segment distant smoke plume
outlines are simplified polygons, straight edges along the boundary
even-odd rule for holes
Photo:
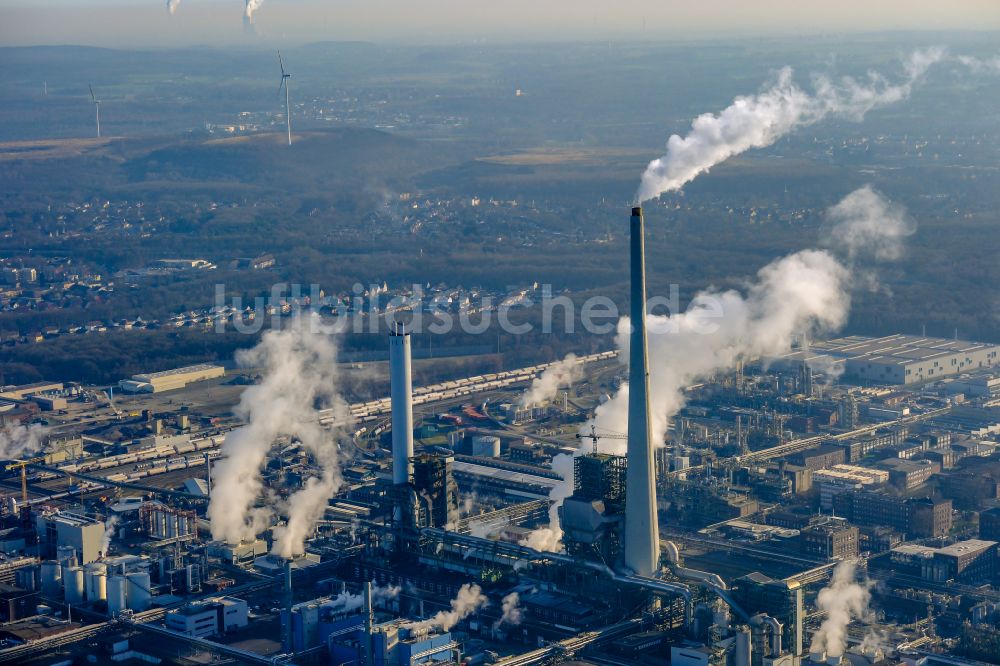
[[[962,64],[969,68],[972,72],[979,73],[987,73],[1000,74],[1000,55],[987,59],[981,59],[969,56],[958,56],[957,60]]]
[[[441,631],[448,631],[471,614],[488,604],[488,600],[477,584],[465,584],[460,589],[455,599],[451,600],[451,610],[442,610],[429,619],[411,624],[410,628],[415,631],[437,629]]]
[[[732,104],[717,115],[706,113],[696,118],[687,136],[672,135],[668,140],[666,155],[649,163],[635,198],[640,203],[681,187],[714,166],[749,149],[766,147],[798,128],[819,122],[830,116],[860,121],[870,111],[908,98],[914,85],[923,77],[929,67],[943,58],[945,50],[936,48],[914,52],[904,66],[905,78],[899,83],[891,83],[879,73],[871,72],[863,81],[847,76],[835,82],[824,76],[814,76],[814,93],[810,95],[793,82],[791,68],[783,68],[770,88],[750,97],[737,97]]]
[[[119,519],[116,515],[112,515],[104,522],[105,529],[101,545],[99,552],[106,556],[110,550],[111,543],[114,537]]]
[[[249,26],[253,24],[253,14],[259,9],[263,2],[263,0],[245,0],[244,23]]]
[[[178,7],[180,4],[181,0],[167,0],[166,4],[168,13],[172,15],[176,12]]]
[[[904,207],[887,200],[870,186],[866,185],[850,194],[827,211],[827,218],[833,225],[827,236],[827,245],[843,251],[852,262],[861,254],[869,255],[880,261],[899,259],[902,253],[905,238],[914,233],[915,227]]]
[[[244,367],[263,368],[263,381],[244,390],[234,412],[246,425],[227,435],[222,447],[222,455],[213,468],[213,491],[208,511],[213,538],[235,543],[252,539],[267,527],[273,509],[254,506],[263,490],[261,474],[268,452],[279,437],[288,437],[298,441],[322,470],[320,476],[311,479],[284,504],[287,524],[275,529],[274,553],[286,558],[303,552],[303,542],[341,483],[337,446],[332,433],[319,425],[317,409],[332,408],[337,422],[347,422],[350,414],[346,404],[337,393],[336,347],[328,335],[316,332],[320,328],[316,315],[296,319],[284,330],[268,331],[254,349],[237,352],[237,362]]]
[[[832,578],[828,586],[822,589],[817,598],[817,607],[828,615],[812,638],[810,652],[826,652],[829,657],[842,656],[845,652],[848,627],[853,620],[866,620],[872,615],[869,607],[871,582],[858,583],[855,576],[856,564],[852,561],[842,561],[834,570]]]
[[[364,593],[353,594],[345,591],[327,603],[323,604],[323,608],[328,609],[332,612],[338,614],[345,614],[361,608],[364,604]],[[375,605],[394,599],[398,598],[401,588],[397,586],[380,587],[373,584],[372,589],[372,603]]]
[[[33,424],[28,426],[8,424],[0,428],[0,459],[14,459],[38,452],[42,448],[44,436],[48,429],[39,424]]]
[[[494,630],[499,629],[501,625],[514,626],[518,626],[522,622],[523,612],[520,606],[520,600],[518,592],[511,592],[502,599],[502,615],[493,625]]]
[[[575,354],[570,353],[562,360],[550,366],[538,377],[534,379],[530,387],[521,398],[521,404],[525,406],[542,403],[550,400],[557,396],[560,387],[570,387],[582,377],[583,371],[582,363]]]

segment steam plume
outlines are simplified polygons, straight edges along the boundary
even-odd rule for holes
[[[571,353],[562,360],[550,366],[538,377],[534,379],[530,387],[521,398],[521,404],[526,406],[545,402],[555,397],[560,387],[571,387],[573,383],[581,378],[583,370],[582,365],[576,355]]]
[[[247,26],[251,26],[253,23],[253,14],[259,9],[263,2],[263,0],[245,0],[244,22]]]
[[[291,496],[285,506],[287,525],[275,529],[274,553],[287,557],[303,552],[303,543],[329,499],[341,484],[337,447],[330,432],[319,426],[317,408],[334,408],[336,422],[346,422],[349,414],[346,404],[335,391],[337,383],[336,348],[328,336],[319,333],[318,314],[308,317],[296,318],[287,329],[267,332],[255,348],[237,353],[237,362],[243,367],[263,367],[263,381],[245,390],[233,412],[247,424],[228,435],[222,447],[222,455],[213,468],[213,492],[208,511],[213,537],[233,544],[252,539],[267,526],[272,509],[254,506],[263,489],[261,471],[270,448],[277,438],[285,436],[297,439],[322,469],[320,476],[308,480],[303,488]]]
[[[520,600],[518,592],[511,592],[502,599],[502,615],[493,625],[493,629],[498,629],[501,625],[518,626],[521,622],[523,618],[523,612],[520,606]]]
[[[48,429],[39,424],[33,424],[28,426],[9,424],[0,429],[0,459],[15,459],[37,452],[42,448],[44,436]]]
[[[362,607],[364,603],[364,593],[354,594],[345,591],[327,603],[323,604],[323,608],[329,609],[334,613],[340,614],[347,613]],[[381,587],[372,585],[372,600],[374,604],[398,598],[401,588],[398,586],[393,586]]]
[[[935,48],[915,51],[904,65],[905,78],[899,83],[891,83],[880,74],[871,71],[863,81],[847,76],[835,82],[824,76],[814,76],[814,93],[810,95],[793,82],[791,68],[783,68],[770,88],[750,97],[737,97],[732,104],[717,115],[706,113],[696,118],[687,136],[672,135],[668,140],[666,155],[649,163],[635,198],[640,203],[681,187],[714,166],[749,149],[766,147],[796,129],[819,122],[830,116],[861,121],[868,111],[909,98],[914,85],[923,77],[929,67],[943,58],[944,49]]]
[[[1000,55],[987,59],[981,59],[970,56],[958,56],[957,60],[962,64],[969,68],[972,72],[979,73],[989,73],[1000,74]]]
[[[418,631],[423,630],[438,629],[442,631],[448,631],[453,627],[477,610],[488,604],[488,599],[483,595],[480,586],[473,584],[465,584],[460,589],[457,595],[451,602],[451,610],[441,610],[431,618],[410,625],[411,630]]]
[[[895,260],[901,257],[905,237],[914,233],[914,226],[903,207],[887,200],[867,184],[853,192],[827,211],[827,217],[834,225],[827,237],[827,245],[842,250],[852,262],[862,253],[869,254],[876,260]]]
[[[835,222],[830,231],[830,244],[843,250],[850,263],[844,265],[830,251],[804,250],[773,261],[758,272],[756,281],[743,292],[707,290],[697,295],[684,313],[647,316],[650,369],[650,400],[653,437],[664,443],[670,421],[684,404],[684,388],[712,374],[735,367],[737,361],[779,356],[790,351],[794,336],[806,332],[810,337],[839,329],[846,322],[850,307],[853,262],[899,255],[906,215],[903,209],[888,202],[868,186],[855,191],[828,212]],[[524,544],[539,550],[556,550],[562,535],[558,522],[558,507],[573,491],[573,465],[571,456],[555,456],[552,467],[564,480],[551,491],[550,525],[531,532]],[[612,399],[596,407],[594,419],[583,427],[586,433],[592,425],[605,432],[627,432],[629,388],[625,382]],[[620,319],[615,343],[622,351],[621,358],[628,358],[631,323],[628,318]],[[600,440],[601,451],[624,456],[627,447],[625,440]],[[590,445],[583,445],[574,455],[587,454]]]
[[[167,6],[167,10],[170,15],[173,15],[176,11],[181,1],[182,0],[167,0],[166,4]]]
[[[115,531],[120,518],[112,514],[105,522],[105,531],[102,539],[102,543],[99,552],[105,555],[109,553],[110,546],[115,534]]]
[[[866,580],[862,583],[857,582],[855,576],[856,564],[852,561],[845,560],[835,567],[830,584],[821,590],[817,598],[817,607],[827,612],[827,617],[813,636],[810,651],[815,652],[825,651],[829,657],[843,656],[845,650],[848,626],[853,620],[869,618],[871,612],[869,607],[871,582]]]

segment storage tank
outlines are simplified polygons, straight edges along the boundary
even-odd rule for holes
[[[91,563],[86,566],[84,572],[86,598],[92,603],[99,601],[103,601],[107,599],[107,568],[104,564],[96,563]]]
[[[64,593],[64,598],[67,604],[81,605],[85,600],[84,571],[81,567],[74,566],[72,567],[64,567],[62,572]]]
[[[501,442],[499,437],[493,436],[477,436],[472,439],[472,455],[482,457],[499,457],[500,453],[500,446]]]
[[[126,574],[128,583],[127,592],[128,607],[135,611],[143,611],[148,610],[151,605],[151,589],[150,574],[142,572]]]
[[[61,585],[62,567],[57,561],[46,561],[41,564],[41,585],[42,595],[51,598],[57,598],[61,597]]]
[[[106,592],[108,611],[109,615],[115,615],[128,608],[127,601],[127,580],[122,576],[115,576],[107,577],[106,586]]]

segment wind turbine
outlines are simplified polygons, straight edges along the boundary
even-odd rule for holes
[[[280,95],[282,87],[284,87],[286,102],[286,121],[288,145],[290,146],[292,142],[291,136],[290,115],[290,106],[288,80],[292,76],[284,70],[283,63],[280,55],[280,51],[276,54],[278,55],[279,65],[281,69],[281,80],[279,84],[279,90],[278,92]]]
[[[91,85],[89,83],[88,85],[94,106],[95,104],[96,118],[97,138],[101,138],[100,119],[100,100],[97,99],[95,95]]]

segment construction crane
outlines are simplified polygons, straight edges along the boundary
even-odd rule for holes
[[[596,430],[596,426],[592,425],[589,434],[577,433],[576,436],[577,439],[590,439],[593,443],[593,454],[598,454],[598,441],[601,439],[606,439],[627,440],[627,435],[619,433],[598,434]]]
[[[28,499],[27,482],[26,468],[30,465],[38,463],[42,463],[46,460],[45,456],[31,458],[33,459],[22,460],[9,464],[5,467],[5,471],[9,471],[20,470],[22,503],[27,503]]]

